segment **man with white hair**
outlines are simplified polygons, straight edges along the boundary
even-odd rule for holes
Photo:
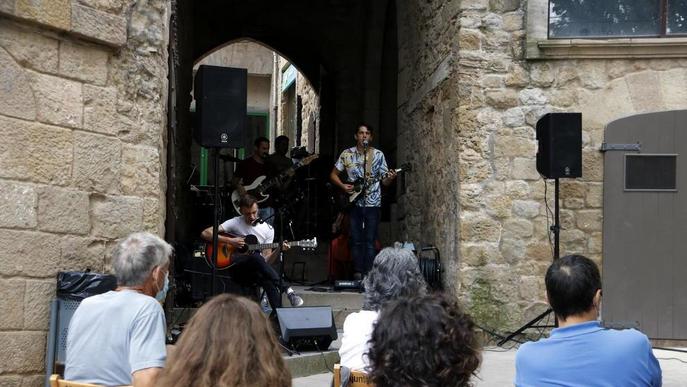
[[[118,287],[113,291],[87,298],[83,300],[70,321],[67,340],[65,379],[102,385],[132,385],[136,387],[152,387],[166,359],[165,336],[166,323],[163,310],[160,304],[164,300],[168,287],[169,258],[173,249],[167,242],[152,234],[144,232],[132,234],[118,244],[113,253],[112,264],[117,280]]]

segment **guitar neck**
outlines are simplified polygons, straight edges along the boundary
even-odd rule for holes
[[[297,163],[285,170],[280,173],[276,176],[267,181],[260,185],[262,190],[266,190],[277,184],[278,181],[284,177],[289,173],[294,171],[299,168],[303,165],[303,161],[298,161]]]
[[[375,183],[384,179],[388,177],[390,173],[391,172],[387,172],[383,174],[383,175],[375,177],[369,180],[370,183]],[[402,171],[403,170],[402,168],[394,169],[394,171],[397,173]]]
[[[264,244],[258,244],[248,245],[247,247],[249,251],[261,250],[268,249],[273,249],[278,247],[281,245],[278,243],[266,243]],[[288,242],[289,246],[293,247],[297,247],[303,245],[303,241],[294,241],[292,242]]]

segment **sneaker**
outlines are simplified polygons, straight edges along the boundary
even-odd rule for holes
[[[292,292],[287,294],[288,300],[289,298],[290,303],[293,307],[297,307],[302,306],[304,302],[303,299],[294,292]]]

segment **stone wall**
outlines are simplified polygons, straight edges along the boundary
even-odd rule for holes
[[[604,126],[615,119],[636,113],[686,108],[687,59],[566,59],[533,61],[525,59],[525,5],[516,0],[465,0],[461,2],[415,4],[407,16],[409,25],[400,39],[399,121],[402,125],[402,149],[414,156],[419,173],[414,174],[402,201],[401,211],[409,238],[435,243],[447,257],[446,283],[457,292],[480,324],[501,329],[514,328],[545,309],[543,274],[551,261],[552,249],[546,234],[551,221],[544,199],[545,184],[535,169],[536,141],[534,127],[540,115],[555,111],[575,111],[583,113],[583,179],[561,181],[561,254],[582,253],[601,263],[603,159],[599,149],[603,140]],[[553,211],[553,183],[548,183],[548,205]],[[448,175],[456,176],[451,189],[444,185],[451,179]],[[447,61],[447,70],[441,70],[442,60]]]
[[[164,234],[166,135],[168,4],[163,1],[38,1],[0,1],[0,166],[0,305],[0,386],[42,386],[50,300],[54,297],[55,275],[59,270],[106,270],[109,253],[117,239],[134,231],[147,230],[160,235]]]

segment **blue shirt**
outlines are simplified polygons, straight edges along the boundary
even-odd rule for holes
[[[549,338],[521,345],[516,355],[516,368],[515,385],[519,387],[532,386],[578,386],[582,387],[603,386],[662,386],[662,376],[660,366],[652,351],[648,338],[642,333],[634,329],[620,330],[604,329],[597,320],[554,329]]]
[[[352,147],[343,151],[335,164],[335,168],[340,171],[346,171],[349,182],[353,182],[364,176],[364,153],[358,151],[357,147]],[[372,156],[372,159],[369,178],[380,178],[389,171],[382,151],[371,147],[368,152],[368,157]],[[364,198],[356,201],[355,204],[360,207],[381,207],[381,193],[380,182],[377,181],[366,187],[366,194]]]

